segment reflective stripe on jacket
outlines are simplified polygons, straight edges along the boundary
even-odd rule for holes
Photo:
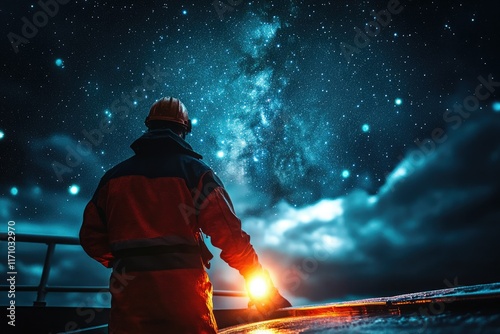
[[[244,275],[261,268],[256,254],[250,243],[250,238],[241,228],[241,223],[235,214],[229,197],[219,179],[186,142],[169,130],[149,131],[131,145],[136,155],[115,166],[104,175],[93,197],[85,208],[83,223],[80,232],[81,245],[88,254],[105,266],[114,269],[109,281],[112,300],[109,328],[110,333],[214,333],[217,329],[212,308],[212,286],[202,264],[197,235],[199,228],[210,237],[213,245],[221,249],[221,258]]]

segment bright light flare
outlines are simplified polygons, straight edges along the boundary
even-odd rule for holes
[[[268,295],[269,291],[269,285],[267,281],[264,277],[260,276],[256,276],[250,280],[247,286],[248,292],[251,298],[254,299],[262,299],[266,297]]]
[[[347,179],[350,175],[350,171],[348,170],[343,170],[341,174],[344,179]]]
[[[77,195],[79,193],[80,189],[81,188],[77,185],[72,185],[68,188],[68,192],[72,195]]]

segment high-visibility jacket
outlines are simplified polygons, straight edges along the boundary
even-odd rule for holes
[[[250,242],[250,238],[241,228],[241,223],[235,214],[229,197],[219,179],[184,140],[169,130],[154,130],[146,133],[131,145],[136,154],[108,171],[102,178],[94,195],[86,207],[80,233],[80,243],[89,256],[109,268],[113,268],[109,284],[112,297],[109,325],[109,333],[213,333],[218,330],[213,314],[212,286],[202,263],[198,238],[200,229],[211,238],[212,244],[222,250],[220,257],[244,276],[261,269],[257,256]]]

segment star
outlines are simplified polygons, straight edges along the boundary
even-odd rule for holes
[[[74,185],[69,186],[68,191],[71,195],[77,195],[79,193],[80,189],[81,188],[77,185],[73,184]]]
[[[19,191],[17,187],[12,187],[10,190],[11,195],[16,196],[18,195]]]

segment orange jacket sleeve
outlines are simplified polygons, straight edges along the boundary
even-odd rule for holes
[[[210,237],[213,245],[221,249],[221,258],[231,266],[239,271],[242,276],[246,277],[256,270],[260,270],[262,268],[259,262],[258,257],[253,247],[250,242],[250,236],[242,230],[240,219],[236,215],[232,203],[220,180],[210,171],[204,174],[202,177],[199,205],[198,212],[198,224],[202,231]]]

